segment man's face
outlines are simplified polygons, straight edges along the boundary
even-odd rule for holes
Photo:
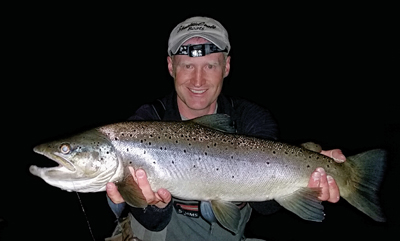
[[[186,55],[177,55],[172,58],[168,56],[168,65],[169,71],[174,80],[175,87],[178,97],[178,106],[181,114],[189,118],[197,117],[201,115],[210,114],[214,112],[217,99],[222,89],[223,79],[228,75],[230,68],[230,56],[225,61],[223,53],[214,53],[200,57],[190,57]],[[193,44],[199,44],[208,43],[207,40],[200,38],[193,38],[184,43],[184,45]]]

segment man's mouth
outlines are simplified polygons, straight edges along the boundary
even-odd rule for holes
[[[188,89],[193,93],[197,94],[201,94],[205,92],[206,92],[206,90],[202,90]]]

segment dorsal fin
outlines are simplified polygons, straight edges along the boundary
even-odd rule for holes
[[[236,133],[236,130],[233,125],[233,122],[229,115],[225,114],[211,114],[192,119],[188,121],[213,129],[224,132],[229,133]]]

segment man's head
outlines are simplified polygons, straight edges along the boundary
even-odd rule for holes
[[[216,109],[216,105],[217,99],[222,89],[223,79],[229,74],[230,68],[230,58],[228,54],[230,50],[230,44],[228,39],[228,35],[224,27],[214,19],[202,17],[193,17],[177,25],[171,33],[168,48],[168,68],[171,75],[174,79],[175,88],[178,96],[178,105],[180,113],[187,118],[192,118],[207,114],[212,114]]]
[[[230,50],[230,44],[227,31],[219,22],[211,18],[205,17],[193,17],[187,19],[179,24],[172,30],[168,43],[168,55],[171,56],[177,54],[180,49],[182,53],[183,52],[180,48],[186,41],[194,37],[199,37],[203,38],[207,40],[214,45],[221,51],[225,49],[228,54]]]

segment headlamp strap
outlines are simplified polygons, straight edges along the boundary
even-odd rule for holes
[[[227,49],[222,50],[215,45],[211,43],[206,43],[208,44],[204,44],[190,45],[180,46],[180,47],[175,55],[188,55],[191,57],[199,57],[207,55],[212,53],[223,52],[227,52]]]

